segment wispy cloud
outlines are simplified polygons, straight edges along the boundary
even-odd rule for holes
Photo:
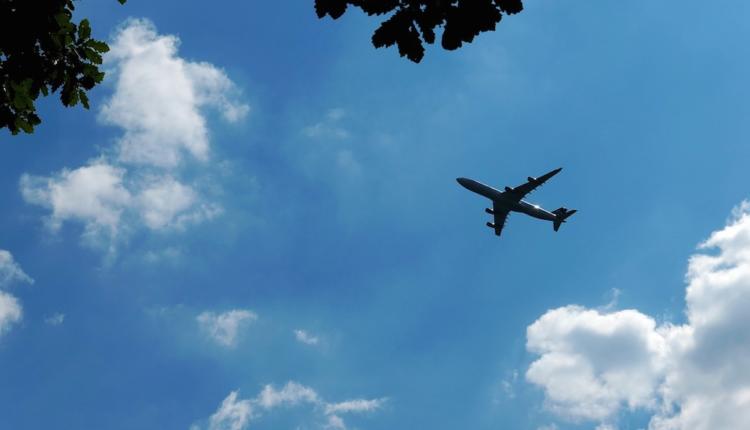
[[[319,342],[319,338],[308,333],[307,331],[299,329],[295,329],[294,332],[296,340],[302,343],[309,345],[317,345]]]
[[[300,157],[309,168],[320,163],[325,164],[327,169],[334,165],[337,172],[352,176],[359,176],[363,170],[362,166],[352,146],[352,133],[345,127],[344,120],[347,116],[347,111],[339,107],[329,110],[321,120],[302,129],[302,133],[312,144],[298,152],[296,156]]]
[[[599,429],[613,429],[617,414],[624,409],[640,409],[652,412],[649,430],[697,430],[750,428],[750,396],[750,367],[746,358],[750,352],[750,336],[747,332],[750,316],[747,310],[750,303],[750,204],[744,202],[733,213],[733,217],[724,228],[713,233],[699,248],[703,250],[717,249],[718,253],[697,253],[690,258],[687,272],[686,309],[687,321],[684,325],[657,324],[653,318],[635,310],[612,311],[606,308],[597,310],[571,306],[550,310],[528,328],[527,349],[540,357],[530,366],[526,375],[528,380],[544,389],[547,406],[560,416],[576,420],[585,419],[599,422]]]
[[[44,319],[45,323],[52,326],[57,326],[61,325],[64,321],[65,317],[65,314],[57,312],[49,316]]]
[[[305,127],[302,131],[304,135],[310,138],[331,139],[336,139],[338,140],[350,138],[350,133],[342,124],[342,120],[346,115],[346,111],[341,108],[335,108],[328,111],[322,120],[311,125]]]
[[[232,391],[222,402],[217,411],[209,418],[209,430],[241,430],[246,428],[250,421],[254,416],[253,404],[251,400],[246,399],[242,400],[238,400],[238,391]],[[199,428],[197,425],[191,428]]]
[[[22,317],[22,308],[17,298],[16,298],[10,294],[0,291],[0,335],[5,334],[12,326],[20,321]]]
[[[515,369],[509,377],[504,379],[500,382],[500,386],[502,393],[506,398],[511,399],[516,398],[515,387],[518,381],[518,373]]]
[[[277,408],[307,405],[312,407],[317,413],[317,418],[326,428],[337,429],[346,429],[345,423],[341,415],[355,413],[372,412],[382,408],[387,399],[356,399],[335,403],[327,403],[313,388],[291,381],[279,389],[271,385],[266,385],[255,398],[245,399],[239,399],[239,391],[232,391],[222,402],[216,412],[208,418],[208,430],[246,430],[252,421],[259,419],[265,414]],[[200,428],[195,424],[194,428]]]
[[[330,403],[325,405],[325,413],[329,415],[334,414],[356,412],[370,412],[379,409],[383,406],[385,399],[356,399],[354,400],[350,400],[337,403]]]
[[[0,287],[4,287],[9,285],[14,282],[34,283],[34,280],[25,273],[9,251],[0,249]]]
[[[198,315],[196,319],[202,329],[214,340],[221,345],[227,347],[232,347],[236,345],[238,335],[241,328],[258,319],[257,314],[248,310],[237,309],[218,314],[206,311]]]
[[[33,279],[25,273],[9,251],[0,249],[0,289],[8,287],[17,282],[26,283],[34,283]],[[0,335],[7,333],[12,327],[22,319],[23,311],[19,300],[12,295],[6,292],[0,291]]]
[[[283,405],[296,405],[302,403],[316,404],[320,401],[316,391],[310,388],[292,381],[288,383],[280,389],[276,389],[273,385],[266,385],[255,400],[255,403],[266,409],[271,409]]]

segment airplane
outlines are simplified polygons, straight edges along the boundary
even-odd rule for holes
[[[469,190],[488,198],[492,201],[493,205],[492,209],[486,207],[485,212],[494,216],[494,222],[486,222],[488,227],[493,228],[496,236],[500,236],[510,211],[523,213],[539,219],[552,221],[554,231],[558,231],[562,223],[577,211],[561,207],[551,212],[547,211],[539,206],[526,202],[523,198],[562,170],[562,168],[557,168],[537,178],[527,177],[528,182],[514,188],[508,187],[501,191],[471,179],[461,177],[456,179],[458,183]]]

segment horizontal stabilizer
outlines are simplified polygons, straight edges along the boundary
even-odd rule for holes
[[[555,220],[553,220],[553,227],[554,231],[558,231],[562,223],[566,222],[567,217],[568,218],[577,212],[577,210],[570,210],[564,207],[562,207],[552,211],[556,216]]]

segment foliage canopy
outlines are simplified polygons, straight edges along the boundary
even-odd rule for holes
[[[105,42],[91,38],[91,25],[85,18],[77,24],[72,21],[74,8],[73,0],[0,0],[0,128],[7,127],[14,135],[22,131],[30,134],[41,121],[33,104],[40,94],[46,95],[59,90],[61,102],[66,106],[74,106],[80,102],[85,108],[89,108],[87,92],[103,80],[104,73],[98,69],[102,61],[102,54],[110,50]],[[122,5],[127,0],[118,0]]]
[[[483,31],[493,31],[504,15],[516,14],[523,9],[522,0],[315,0],[315,7],[318,17],[322,18],[327,15],[334,19],[341,17],[349,5],[358,7],[369,15],[380,15],[391,14],[372,35],[372,43],[377,48],[397,45],[400,55],[418,63],[423,58],[425,49],[422,43],[434,44],[436,37],[435,28],[443,27],[441,41],[442,47],[447,50],[454,50],[462,46],[463,42],[469,43]]]

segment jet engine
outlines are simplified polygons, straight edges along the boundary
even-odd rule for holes
[[[528,181],[533,183],[533,181],[534,183],[537,179],[533,177],[528,176],[530,177],[527,177],[527,179]]]
[[[504,188],[506,192],[511,192],[514,190],[510,187],[507,186]]]
[[[485,208],[485,211],[487,214],[494,215],[494,211],[493,210],[489,208]]]
[[[487,227],[492,228],[494,229],[495,227],[494,223],[490,222],[487,222],[486,225]]]

